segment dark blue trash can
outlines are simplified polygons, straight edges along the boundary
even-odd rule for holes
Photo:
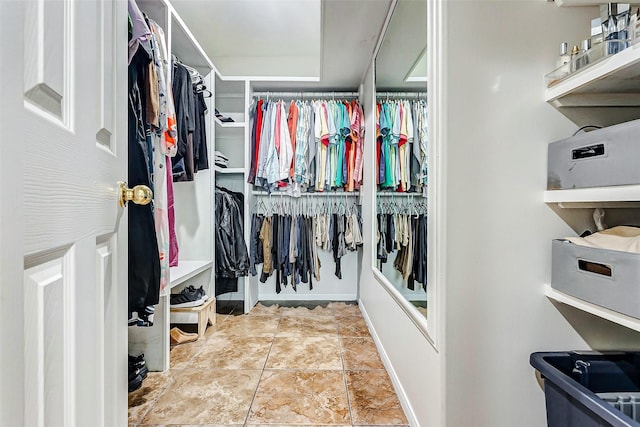
[[[530,364],[544,377],[544,386],[548,427],[599,427],[604,426],[625,427],[640,427],[640,352],[538,352],[530,354]]]

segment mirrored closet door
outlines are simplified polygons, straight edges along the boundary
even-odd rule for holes
[[[376,140],[375,177],[377,186],[374,246],[374,269],[383,276],[381,283],[396,290],[392,295],[411,304],[401,304],[409,308],[411,315],[428,317],[427,256],[427,190],[428,186],[427,83],[427,2],[419,0],[397,0],[375,62],[376,92]]]

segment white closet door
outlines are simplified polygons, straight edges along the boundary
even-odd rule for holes
[[[127,5],[124,1],[29,0],[0,2],[0,182],[2,198],[0,202],[0,373],[0,426],[58,427],[91,426],[106,427],[125,426],[127,421],[127,308],[127,263],[126,216],[117,201],[118,180],[126,180],[127,167],[126,86]]]

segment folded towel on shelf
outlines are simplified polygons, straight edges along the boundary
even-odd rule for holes
[[[234,122],[234,120],[232,118],[224,116],[216,109],[215,110],[215,114],[218,119],[222,122]]]
[[[584,237],[569,237],[565,239],[578,245],[596,248],[634,253],[640,253],[640,228],[628,226],[617,226],[612,228],[599,231]]]
[[[220,168],[227,168],[229,160],[224,154],[219,151],[215,151],[214,154],[214,160],[215,166],[219,167]]]
[[[214,157],[217,159],[221,159],[227,161],[229,160],[227,156],[226,156],[222,153],[221,152],[216,150],[214,153]]]

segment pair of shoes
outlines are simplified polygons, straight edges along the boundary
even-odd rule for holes
[[[175,327],[170,330],[170,343],[172,346],[192,342],[197,341],[198,337],[198,333],[187,333],[183,331],[176,327]]]
[[[202,286],[197,289],[191,285],[186,287],[178,294],[170,294],[170,308],[181,308],[196,307],[202,305],[208,298]]]
[[[128,311],[128,326],[148,327],[153,326],[154,319],[155,307],[153,306],[148,306],[141,310],[133,311]]]
[[[143,379],[147,377],[149,371],[146,366],[146,362],[144,358],[144,353],[138,356],[134,356],[128,355],[128,360],[129,372],[133,371],[142,376]]]
[[[136,312],[129,311],[128,314],[128,326],[136,326],[138,321],[138,313]]]
[[[147,376],[148,372],[148,368],[146,367],[146,363],[144,359],[144,354],[137,356],[128,355],[128,392],[132,392],[136,390],[141,387],[143,381]]]
[[[142,384],[143,380],[142,376],[138,374],[139,375],[133,374],[129,374],[128,385],[128,392],[130,393],[140,388]]]
[[[155,307],[153,306],[146,306],[143,312],[138,311],[138,315],[137,324],[138,327],[148,327],[153,326],[154,319]]]
[[[215,114],[218,119],[222,122],[234,122],[234,120],[232,118],[223,116],[216,108],[215,110]]]

